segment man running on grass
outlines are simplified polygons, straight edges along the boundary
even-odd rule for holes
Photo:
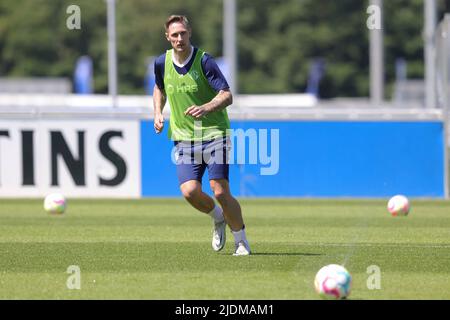
[[[228,224],[234,237],[236,256],[249,255],[251,251],[245,232],[245,227],[239,202],[230,194],[229,181],[228,147],[230,142],[226,135],[230,125],[226,109],[232,102],[232,95],[226,80],[212,57],[190,43],[191,29],[188,19],[184,16],[172,15],[165,22],[165,35],[172,47],[155,60],[155,84],[153,93],[154,113],[154,128],[157,133],[161,133],[164,127],[163,108],[168,98],[171,110],[168,135],[175,145],[175,158],[180,188],[184,197],[194,208],[211,216],[214,222],[212,246],[216,252],[224,248],[226,237],[226,225]],[[216,205],[214,200],[202,191],[202,177],[207,168],[211,188],[220,206]]]

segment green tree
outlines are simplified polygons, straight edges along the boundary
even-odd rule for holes
[[[238,9],[237,23],[239,88],[240,93],[282,93],[303,92],[307,85],[310,62],[317,57],[324,58],[326,69],[320,87],[321,97],[352,96],[367,96],[369,92],[368,30],[366,26],[368,1],[342,0],[236,0]],[[38,76],[72,77],[76,61],[81,55],[89,55],[94,61],[94,84],[96,93],[106,93],[108,88],[107,73],[108,67],[106,17],[106,0],[1,0],[0,5],[0,75],[13,77]],[[117,33],[119,94],[145,94],[144,81],[148,59],[164,52],[169,46],[164,36],[164,22],[169,14],[185,14],[190,18],[193,29],[193,43],[217,57],[222,56],[222,31],[223,1],[219,0],[202,1],[198,0],[117,0]],[[395,77],[395,59],[404,58],[408,63],[408,76],[412,78],[423,78],[423,0],[393,0],[384,2],[384,33],[386,72],[386,82],[389,90]],[[67,7],[73,3],[81,8],[81,30],[70,30],[66,27]],[[448,1],[439,0],[439,18],[448,7]]]

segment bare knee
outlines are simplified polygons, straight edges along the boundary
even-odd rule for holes
[[[226,205],[228,203],[231,196],[228,189],[217,183],[213,183],[211,186],[214,194],[214,196],[217,200],[222,206]]]
[[[201,192],[201,187],[198,185],[194,184],[191,184],[187,185],[182,185],[180,188],[183,196],[186,200],[190,201],[194,201],[200,196]]]
[[[229,197],[230,197],[229,193],[225,191],[223,189],[221,190],[214,191],[214,195],[217,200],[220,204],[225,205],[229,202]]]
[[[219,203],[223,206],[226,206],[233,202],[234,199],[231,194],[228,182],[226,179],[221,179],[217,180],[210,180],[210,185],[215,197]]]

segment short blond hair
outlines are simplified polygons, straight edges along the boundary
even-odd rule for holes
[[[186,16],[182,15],[172,15],[168,17],[164,25],[166,31],[166,33],[170,25],[171,24],[175,22],[179,22],[183,24],[186,28],[190,30],[191,29],[189,21]]]

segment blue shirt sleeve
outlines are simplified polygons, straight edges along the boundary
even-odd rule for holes
[[[165,59],[165,53],[155,59],[154,64],[155,82],[158,87],[160,90],[164,90],[164,79]]]
[[[209,54],[205,53],[202,58],[201,63],[202,69],[211,87],[217,92],[221,90],[228,90],[229,86],[224,76],[213,57]],[[156,58],[154,64],[155,82],[159,89],[164,90],[164,78],[165,60],[166,54],[164,53]],[[181,74],[185,74],[191,66],[194,59],[195,55],[186,67],[181,69],[176,67],[177,71]]]
[[[228,90],[229,86],[225,78],[213,57],[206,53],[202,57],[201,63],[203,71],[211,87],[217,92],[221,90]]]

